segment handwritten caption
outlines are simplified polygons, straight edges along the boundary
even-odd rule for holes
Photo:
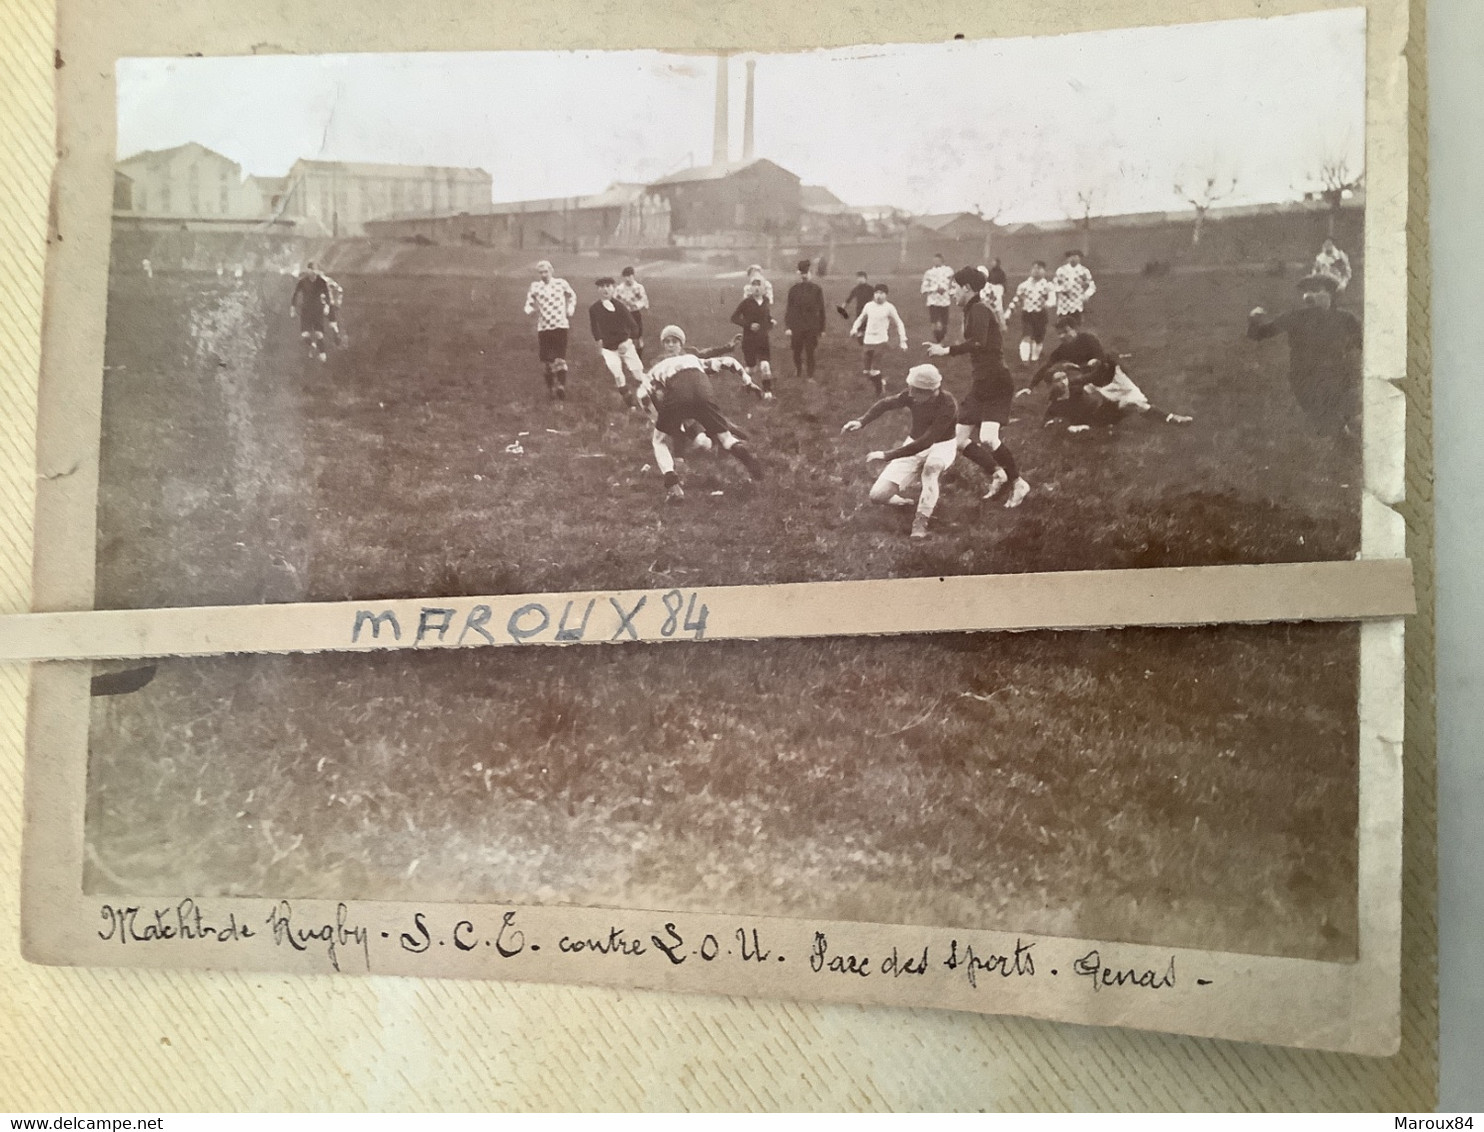
[[[697,592],[673,589],[661,593],[582,597],[568,600],[513,600],[499,609],[487,603],[423,605],[413,613],[388,606],[356,609],[350,626],[350,645],[398,645],[460,647],[514,644],[561,644],[600,641],[645,641],[680,639],[704,640],[710,610]]]
[[[744,924],[721,930],[699,931],[670,920],[640,926],[611,924],[601,931],[559,932],[544,918],[540,938],[528,915],[514,909],[454,918],[417,910],[406,922],[377,929],[365,923],[342,901],[329,913],[307,914],[285,899],[270,904],[263,915],[213,914],[192,898],[159,906],[101,904],[98,940],[123,946],[267,946],[320,959],[334,972],[406,969],[401,957],[432,955],[488,959],[491,975],[498,977],[501,963],[540,956],[559,964],[572,959],[694,968],[743,965],[762,970],[791,962],[809,978],[860,980],[955,978],[975,991],[989,982],[1071,979],[1098,993],[1123,989],[1159,993],[1184,985],[1173,955],[1160,964],[1126,963],[1100,948],[1063,950],[1058,958],[1053,942],[1008,937],[993,943],[949,937],[946,943],[890,944],[886,950],[868,951],[843,947],[823,929],[791,933]],[[786,955],[781,936],[808,943]],[[1213,979],[1187,980],[1194,987],[1212,986]]]

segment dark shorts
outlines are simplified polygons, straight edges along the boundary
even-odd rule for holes
[[[567,348],[569,330],[564,328],[537,331],[539,360],[546,363],[565,359]]]
[[[927,307],[931,326],[937,327],[945,327],[948,326],[950,306],[934,306]]]
[[[698,371],[687,371],[672,379],[658,408],[655,429],[677,439],[682,436],[685,423],[692,420],[702,431],[715,438],[725,431],[741,437],[745,435],[727,419],[715,402],[709,380]]]
[[[771,361],[771,346],[769,337],[765,335],[752,336],[744,332],[741,347],[744,365],[750,368],[764,361]]]
[[[958,424],[975,425],[988,421],[1003,425],[1009,422],[1014,393],[1014,383],[1008,371],[986,377],[977,377],[968,395],[961,404],[957,420]]]
[[[1085,312],[1080,310],[1058,315],[1058,322],[1065,320],[1074,328],[1080,328],[1083,322]]]
[[[1036,311],[1021,311],[1021,318],[1023,335],[1039,342],[1044,340],[1047,331],[1048,317],[1046,309]]]
[[[643,337],[643,315],[641,310],[629,310],[636,328],[634,336],[636,342]]]
[[[299,312],[301,332],[323,332],[327,315],[324,308],[320,303],[313,302],[302,305]]]

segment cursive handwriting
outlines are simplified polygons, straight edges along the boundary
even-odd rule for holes
[[[99,939],[105,941],[115,940],[121,944],[179,940],[225,943],[251,938],[255,934],[246,923],[238,923],[234,913],[229,913],[226,922],[211,922],[191,898],[186,898],[172,908],[156,908],[142,915],[140,906],[117,907],[107,903],[101,906],[100,915],[105,927],[98,932]]]
[[[1090,979],[1095,992],[1105,987],[1135,986],[1155,990],[1174,987],[1176,983],[1175,959],[1172,955],[1163,974],[1151,969],[1124,968],[1116,970],[1105,965],[1098,950],[1092,950],[1074,961],[1073,969],[1076,974]]]
[[[950,951],[942,966],[954,972],[962,965],[969,984],[977,989],[979,973],[999,974],[1002,978],[1034,976],[1036,972],[1032,953],[1035,943],[1025,944],[1017,937],[1012,953],[979,956],[972,945],[966,945],[963,955],[959,954],[958,939],[951,940]]]
[[[318,923],[306,927],[295,921],[290,901],[282,900],[272,910],[267,918],[275,944],[281,947],[286,945],[298,952],[306,951],[314,943],[324,944],[334,971],[340,972],[340,949],[352,944],[361,947],[366,969],[370,970],[369,932],[366,928],[349,923],[349,909],[345,903],[337,903],[335,921]]]

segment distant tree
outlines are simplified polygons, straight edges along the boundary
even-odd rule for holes
[[[1075,221],[1081,233],[1080,239],[1081,249],[1086,256],[1091,254],[1091,234],[1093,217],[1100,212],[1107,194],[1107,182],[1100,178],[1089,178],[1076,188],[1063,201],[1063,210],[1069,220]]]
[[[1192,245],[1200,245],[1207,214],[1211,207],[1221,200],[1231,196],[1235,191],[1238,179],[1234,174],[1228,176],[1218,173],[1206,173],[1193,175],[1186,174],[1178,178],[1173,186],[1175,194],[1195,208],[1196,217],[1192,233]]]
[[[1329,210],[1327,232],[1330,237],[1334,236],[1336,220],[1345,200],[1364,187],[1365,173],[1363,166],[1353,167],[1349,158],[1345,154],[1333,152],[1321,159],[1316,170],[1309,174],[1308,180],[1319,187],[1312,193],[1327,205]]]

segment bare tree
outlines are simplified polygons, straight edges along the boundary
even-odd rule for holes
[[[1319,187],[1313,193],[1329,207],[1327,233],[1332,239],[1335,231],[1336,218],[1346,199],[1364,187],[1365,174],[1363,166],[1353,169],[1349,157],[1339,153],[1332,153],[1320,160],[1317,170],[1311,173],[1308,179]]]
[[[1073,190],[1069,200],[1064,201],[1063,208],[1069,219],[1076,221],[1081,231],[1081,249],[1085,256],[1090,254],[1092,220],[1102,207],[1106,194],[1106,182],[1100,178],[1086,180],[1081,186]]]
[[[1177,179],[1173,187],[1176,194],[1195,209],[1196,217],[1192,233],[1192,245],[1200,245],[1207,214],[1212,206],[1221,200],[1231,196],[1236,190],[1237,176],[1217,173],[1206,173],[1193,176],[1184,175]]]

